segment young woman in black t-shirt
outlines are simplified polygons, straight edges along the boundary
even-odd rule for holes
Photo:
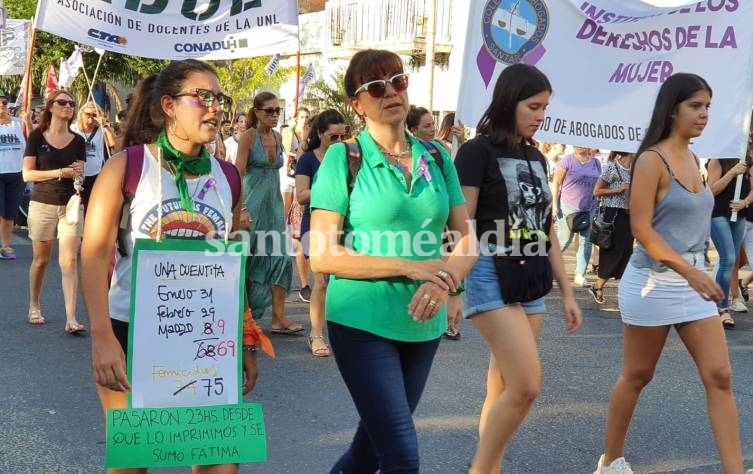
[[[482,408],[479,429],[480,435],[470,474],[499,472],[507,443],[526,416],[540,389],[541,369],[536,344],[545,309],[543,297],[527,300],[528,296],[520,298],[521,303],[505,302],[500,285],[508,278],[514,281],[522,278],[517,269],[505,273],[499,272],[493,253],[499,251],[508,254],[507,248],[527,241],[543,239],[551,243],[544,265],[548,262],[563,295],[564,313],[569,334],[577,331],[581,324],[581,313],[566,275],[557,238],[551,222],[551,193],[548,187],[545,158],[533,145],[532,137],[544,119],[552,88],[546,76],[534,67],[522,64],[508,66],[501,74],[494,89],[492,101],[477,127],[478,136],[464,144],[458,152],[455,163],[470,217],[475,219],[482,253],[466,279],[464,316],[471,319],[491,349],[491,354],[487,380],[487,394]]]
[[[40,296],[45,273],[52,251],[53,241],[57,237],[59,241],[59,263],[61,271],[66,317],[65,331],[71,334],[84,331],[85,327],[76,320],[77,270],[78,252],[83,231],[83,223],[81,219],[75,224],[69,224],[66,219],[66,205],[74,192],[74,178],[83,175],[86,156],[84,139],[70,130],[70,125],[74,118],[75,104],[70,95],[63,91],[54,91],[48,97],[40,121],[39,127],[29,135],[23,161],[23,177],[26,182],[34,182],[28,217],[29,237],[32,241],[33,256],[29,276],[30,298],[28,316],[28,322],[33,325],[45,324],[40,307]]]

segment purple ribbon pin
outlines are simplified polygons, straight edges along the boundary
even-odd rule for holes
[[[419,159],[419,163],[417,173],[418,178],[423,177],[430,184],[432,177],[428,169],[428,160],[423,154]]]
[[[198,194],[198,198],[202,200],[204,199],[206,194],[216,183],[215,179],[213,177],[209,177],[203,186]]]

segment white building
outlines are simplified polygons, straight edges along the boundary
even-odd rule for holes
[[[302,12],[300,16],[301,76],[311,62],[315,71],[315,78],[329,80],[335,71],[344,71],[351,56],[359,50],[371,48],[392,50],[403,58],[410,77],[409,97],[412,104],[429,108],[439,120],[446,112],[455,110],[457,104],[469,6],[468,0],[311,0],[298,2]],[[431,1],[436,4],[435,13],[434,71],[433,90],[430,86],[430,70],[425,64],[430,27]],[[280,87],[279,96],[284,100],[287,118],[293,117],[297,85],[294,77]],[[285,66],[295,66],[297,57],[293,54],[280,63]]]

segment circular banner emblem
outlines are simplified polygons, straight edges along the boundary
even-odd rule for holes
[[[482,26],[484,46],[491,56],[500,62],[510,65],[522,62],[525,56],[538,48],[545,38],[549,24],[549,13],[544,0],[488,0],[484,8],[482,18]]]

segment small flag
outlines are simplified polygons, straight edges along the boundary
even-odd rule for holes
[[[45,98],[52,92],[60,88],[58,84],[56,74],[51,62],[48,67],[46,83],[45,90]]]
[[[67,88],[71,86],[80,70],[84,66],[82,53],[85,52],[84,48],[76,45],[72,54],[67,60],[61,60],[60,69],[60,75],[59,82],[60,86]]]
[[[275,73],[278,68],[281,57],[281,54],[277,53],[277,54],[273,55],[268,63],[265,68],[265,72],[267,76],[271,76]]]
[[[313,67],[312,63],[309,63],[307,69],[307,70],[301,78],[299,88],[299,97],[303,96],[305,89],[307,85],[315,76]]]

